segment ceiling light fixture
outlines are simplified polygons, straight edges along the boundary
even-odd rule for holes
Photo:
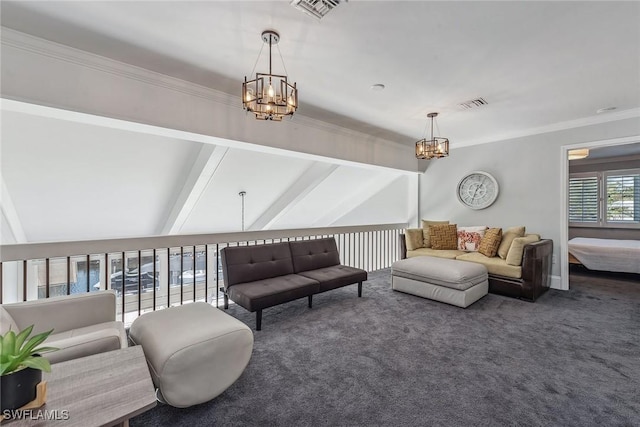
[[[589,156],[589,149],[585,148],[586,149],[573,149],[568,151],[568,160],[576,160],[583,159]]]
[[[434,118],[438,116],[438,112],[434,112],[427,115],[431,120],[431,138],[428,140],[424,138],[416,142],[416,158],[421,159],[427,159],[447,157],[449,154],[449,140],[446,138],[433,136],[434,124]]]
[[[296,83],[292,85],[287,82],[286,68],[280,54],[285,75],[272,74],[272,46],[278,44],[280,37],[277,32],[270,30],[266,30],[261,34],[263,42],[269,45],[269,73],[256,73],[256,79],[247,81],[246,75],[242,88],[243,107],[246,111],[254,113],[257,120],[266,120],[281,121],[285,115],[293,115],[298,107],[298,94]],[[255,69],[255,64],[251,74],[252,76]]]

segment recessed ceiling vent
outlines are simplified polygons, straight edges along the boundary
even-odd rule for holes
[[[349,0],[292,0],[290,3],[292,6],[320,20],[327,14],[341,3],[345,3]]]
[[[463,110],[467,110],[483,106],[488,104],[488,102],[482,98],[480,97],[475,99],[463,102],[458,104],[458,107]]]

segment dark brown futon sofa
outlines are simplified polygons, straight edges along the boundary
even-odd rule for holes
[[[362,296],[362,282],[367,280],[367,272],[361,269],[341,265],[335,238],[323,238],[314,240],[295,241],[262,245],[227,247],[221,250],[223,274],[225,281],[225,309],[228,308],[228,298],[251,312],[256,312],[256,330],[261,330],[262,309],[302,298],[307,297],[309,307],[312,307],[312,295],[352,284],[358,283],[358,296]]]

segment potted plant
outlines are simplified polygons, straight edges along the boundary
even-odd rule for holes
[[[53,330],[35,335],[29,339],[34,326],[31,325],[17,334],[11,330],[0,336],[0,393],[1,411],[8,409],[18,409],[36,398],[36,385],[42,381],[42,371],[51,372],[50,362],[45,358],[40,356],[41,353],[57,350],[57,348],[49,347],[37,347],[46,340]]]

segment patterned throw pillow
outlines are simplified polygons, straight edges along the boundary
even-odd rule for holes
[[[457,250],[457,224],[441,225],[433,225],[429,226],[431,248],[438,250]]]
[[[431,248],[429,226],[434,225],[450,224],[449,223],[449,221],[438,221],[424,220],[423,218],[422,222],[423,232],[423,240],[424,238],[423,247],[426,248]]]
[[[506,259],[509,249],[514,239],[520,237],[524,237],[525,233],[525,226],[521,226],[517,227],[513,227],[509,228],[503,232],[502,240],[498,248],[498,252],[497,253],[500,258]]]
[[[481,240],[485,234],[485,232],[488,227],[484,226],[475,226],[471,227],[457,227],[458,250],[461,250],[470,252],[474,252],[478,251]]]
[[[479,247],[478,252],[488,257],[495,257],[497,253],[502,237],[502,228],[491,228],[486,231],[484,236],[481,241]]]

